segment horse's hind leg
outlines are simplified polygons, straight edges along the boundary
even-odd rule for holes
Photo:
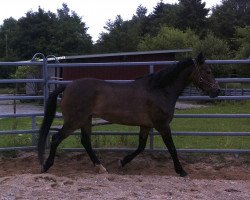
[[[171,130],[169,126],[170,125],[162,125],[155,127],[158,130],[162,137],[164,142],[167,147],[170,154],[173,160],[176,173],[177,173],[182,177],[186,176],[187,174],[182,167],[180,162],[179,161],[177,154],[177,152],[174,144],[173,141],[171,134]]]
[[[70,130],[68,126],[64,124],[62,128],[57,133],[52,136],[51,146],[50,148],[50,152],[49,156],[47,160],[43,166],[42,172],[44,172],[48,171],[49,168],[53,165],[56,152],[57,148],[61,142],[71,134],[74,130]]]
[[[92,125],[91,118],[90,116],[88,120],[81,128],[81,142],[89,156],[94,165],[98,167],[99,171],[99,173],[104,173],[108,172],[106,170],[102,165],[100,161],[97,157],[92,147],[90,135],[91,135],[91,131]]]
[[[124,166],[133,159],[140,153],[145,149],[148,136],[150,129],[151,128],[145,127],[140,127],[139,140],[139,144],[137,149],[132,153],[124,157],[123,160],[120,161],[120,163],[122,167]]]

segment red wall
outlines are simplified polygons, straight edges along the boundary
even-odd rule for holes
[[[118,66],[114,67],[93,67],[81,68],[79,67],[63,68],[62,76],[64,80],[72,80],[76,79],[89,77],[102,79],[109,80],[131,80],[147,74],[149,73],[149,66],[126,67],[122,66]],[[156,61],[160,61],[175,60],[175,53],[158,53],[156,54],[143,54],[120,56],[122,55],[116,56],[99,57],[81,58],[67,59],[62,62],[69,63],[94,63],[117,62],[137,62]],[[157,70],[163,66],[154,68]]]

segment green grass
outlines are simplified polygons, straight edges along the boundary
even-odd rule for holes
[[[12,94],[14,90],[14,88],[6,87],[1,87],[2,86],[4,85],[2,84],[0,84],[0,89],[0,94],[10,94],[11,93]]]
[[[172,131],[191,131],[189,132],[205,131],[232,132],[230,131],[241,132],[249,132],[250,119],[245,118],[241,119],[207,119],[197,118],[199,119],[174,118],[171,124]],[[229,148],[244,149],[249,149],[250,145],[250,137],[234,136],[174,136],[174,141],[177,148],[218,148],[225,149]],[[231,114],[250,113],[250,104],[249,100],[244,102],[224,102],[213,104],[207,104],[207,107],[184,110],[177,110],[176,114],[203,114],[207,113],[212,114]],[[98,136],[92,135],[92,142],[94,147],[137,147],[138,143],[138,136]],[[32,137],[31,133],[24,135],[0,135],[0,147],[17,146],[22,146],[31,145]],[[16,119],[0,119],[0,130],[11,130],[15,129],[19,130],[24,129],[31,129],[31,122],[30,118],[20,118]],[[133,131],[138,132],[140,128],[118,125],[107,125],[101,126],[93,127],[93,131],[122,131],[126,132]],[[59,147],[82,147],[79,135],[73,135],[66,139]],[[156,148],[165,148],[165,147],[160,136],[155,136],[155,142],[154,144]],[[56,119],[53,125],[58,125],[62,124],[62,120]],[[36,126],[39,127],[41,123],[41,118],[38,118]]]
[[[250,88],[250,84],[248,83],[220,83],[221,88],[236,89],[249,89]]]

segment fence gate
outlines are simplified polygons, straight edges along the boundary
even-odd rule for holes
[[[0,84],[26,84],[31,83],[42,84],[42,93],[36,96],[23,94],[19,95],[13,94],[4,94],[0,95],[0,106],[2,106],[3,102],[10,101],[38,100],[42,101],[44,105],[49,94],[49,89],[52,85],[67,84],[70,82],[51,78],[48,72],[50,68],[81,67],[93,67],[122,66],[133,67],[148,66],[148,72],[153,73],[156,66],[161,65],[168,65],[175,64],[177,61],[133,62],[107,63],[47,63],[49,57],[56,60],[55,56],[51,56],[45,57],[42,53],[38,53],[28,62],[0,62],[0,70],[1,66],[16,67],[22,67],[26,66],[33,67],[39,67],[42,72],[42,77],[38,79],[33,78],[19,79],[0,79]],[[0,151],[17,150],[29,150],[36,149],[37,136],[39,128],[37,125],[40,121],[45,112],[41,111],[42,112],[24,113],[0,113],[0,126],[2,130],[0,128],[0,140],[19,140],[14,136],[23,136],[28,140],[19,146],[15,146],[15,142],[11,145],[6,146],[3,141]],[[214,99],[202,95],[191,89],[187,89],[179,99],[181,101],[222,101],[226,100],[229,101],[234,100],[241,101],[250,100],[250,93],[248,89],[244,90],[234,89],[235,90],[226,89],[223,96],[220,96]],[[246,136],[249,140],[250,132],[207,132],[184,131],[182,132],[173,132],[173,135],[180,136],[236,136],[234,137]],[[220,119],[233,118],[237,119],[242,118],[250,119],[250,114],[175,114],[174,118],[202,118],[206,119],[211,118]],[[178,151],[185,152],[225,153],[250,153],[250,149],[199,149],[192,148],[188,149],[178,149]],[[30,128],[25,127],[18,130],[2,126],[8,118],[15,120],[21,118],[30,121]],[[244,60],[206,60],[207,64],[215,65],[225,64],[223,65],[236,64],[250,64],[250,59]],[[234,83],[250,83],[250,78],[217,78],[218,82],[223,84]],[[92,135],[121,135],[125,136],[134,135],[138,135],[138,132],[99,131],[95,131]],[[155,147],[155,137],[159,134],[153,130],[150,131],[150,141],[146,151],[165,151],[165,149],[160,149]],[[135,150],[130,148],[98,148],[98,150],[123,151],[130,151]],[[65,150],[78,151],[82,151],[84,148],[65,148]],[[62,118],[59,113],[56,118]],[[52,128],[51,135],[55,132]],[[121,82],[121,80],[115,80],[113,81]],[[132,81],[130,80],[122,80],[125,81]]]

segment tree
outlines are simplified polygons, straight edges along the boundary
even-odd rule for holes
[[[197,43],[199,43],[199,38],[194,32],[189,29],[185,31],[185,32],[178,29],[173,28],[164,26],[166,27],[161,28],[158,34],[154,37],[147,36],[140,42],[138,46],[138,50],[153,50],[172,49],[176,49],[191,48]]]
[[[247,26],[243,28],[237,28],[236,30],[236,34],[237,36],[236,41],[239,47],[237,51],[236,52],[236,59],[250,59],[250,26]],[[247,65],[241,65],[237,67],[238,73],[240,75],[243,77],[250,77],[249,64]]]
[[[11,58],[15,58],[16,57],[15,53],[15,49],[13,48],[13,44],[16,36],[17,26],[17,19],[16,21],[13,17],[6,19],[3,21],[3,25],[0,28],[0,58],[4,58],[6,61]]]
[[[15,37],[13,42],[12,47],[15,51],[16,56],[20,59],[29,59],[37,52],[41,52],[47,55],[67,55],[89,53],[92,51],[92,42],[91,38],[87,33],[87,28],[85,24],[77,14],[69,9],[66,4],[63,4],[62,8],[58,10],[57,14],[50,12],[51,11],[46,12],[39,7],[37,12],[31,11],[27,12],[25,17],[20,18],[16,23]]]
[[[199,53],[199,52],[203,52],[203,53],[207,60],[208,59],[214,60],[227,59],[230,57],[229,44],[228,46],[227,42],[215,36],[214,35],[214,34],[210,32],[207,35],[204,39],[201,40],[193,46],[193,55],[195,55]],[[234,66],[227,66],[229,65],[223,66],[222,65],[218,66],[212,65],[213,71],[216,77],[223,77],[228,76],[228,75],[234,68]]]
[[[84,22],[82,22],[80,17],[73,11],[71,12],[67,5],[63,4],[61,9],[58,9],[57,14],[50,12],[51,11],[46,12],[39,7],[37,12],[28,11],[25,16],[17,20],[12,18],[6,19],[0,29],[0,55],[2,61],[21,60],[27,60],[32,58],[35,53],[40,52],[47,56],[52,54],[56,56],[61,55],[67,55],[89,53],[92,51],[93,44],[91,38],[87,32],[87,28]],[[1,66],[1,78],[9,78],[11,73],[15,73],[15,68],[5,67]]]
[[[147,18],[148,18],[146,14],[147,14],[147,8],[142,6],[143,5],[139,5],[136,11],[136,15],[133,15],[132,19],[128,21],[129,27],[129,28],[131,31],[130,33],[132,34],[136,41],[137,45],[142,36],[144,36],[147,32],[147,26],[148,26],[147,22]]]
[[[153,37],[148,36],[143,39],[138,46],[138,50],[154,50],[171,49],[175,49],[192,48],[192,53],[191,53],[193,57],[202,51],[207,59],[225,59],[229,57],[229,48],[226,42],[216,37],[210,32],[205,38],[201,40],[193,31],[189,29],[185,31],[168,27],[162,27],[160,31],[157,36]],[[216,75],[223,75],[228,74],[228,68],[218,67],[214,69]],[[178,55],[177,59],[179,59],[188,56],[186,55]]]
[[[14,40],[16,36],[17,22],[14,18],[8,18],[3,21],[3,25],[0,28],[0,55],[1,61],[15,61],[17,60],[17,56],[15,52],[15,50],[13,46]],[[10,78],[12,73],[14,73],[16,69],[15,67],[4,66],[0,66],[0,72],[1,70],[0,77],[1,78]]]
[[[215,34],[211,33],[212,32],[208,33],[206,37],[198,42],[193,46],[193,51],[194,55],[200,52],[203,52],[204,56],[208,59],[225,59],[229,58],[229,47],[226,41],[223,40],[213,35]]]
[[[113,52],[132,51],[136,51],[137,47],[141,40],[143,38],[147,35],[156,36],[162,26],[172,26],[176,25],[176,20],[175,20],[177,13],[178,8],[177,4],[172,5],[170,4],[164,4],[161,0],[156,6],[151,14],[147,17],[147,9],[141,5],[138,6],[136,13],[131,20],[125,21],[122,20],[121,16],[118,15],[114,21],[109,20],[107,23],[105,28],[108,32],[103,32],[95,45],[96,51],[101,52]]]
[[[151,35],[151,36],[155,36],[159,31],[161,27],[166,26],[172,27],[183,30],[190,29],[196,32],[200,36],[204,36],[208,26],[207,17],[209,10],[205,8],[205,3],[202,3],[201,0],[179,0],[179,4],[166,4],[161,1],[157,4],[152,13],[148,16],[147,21],[147,33]]]
[[[87,33],[88,27],[87,29],[86,25],[77,14],[73,11],[70,14],[70,10],[67,5],[68,4],[63,4],[61,9],[57,9],[58,20],[55,35],[57,38],[57,43],[58,49],[57,53],[60,55],[74,55],[79,54],[88,53],[92,52],[92,43],[91,36]]]
[[[14,74],[11,75],[11,78],[18,79],[24,79],[28,78],[33,79],[37,79],[41,78],[42,75],[41,74],[42,72],[40,67],[34,66],[20,66],[22,67],[17,67],[17,68]],[[32,83],[24,83],[18,84],[18,89],[27,87],[26,88],[26,94],[37,95],[43,90],[43,84],[41,83],[34,83],[30,82]]]
[[[146,16],[147,12],[147,8],[142,6],[141,4],[140,4],[137,9],[136,11],[136,15],[133,16],[133,18],[144,19]]]
[[[95,46],[96,46],[96,50],[99,52],[120,52],[125,50],[121,47],[123,47],[126,40],[124,31],[122,27],[123,23],[124,23],[122,17],[119,15],[117,15],[115,20],[114,21],[108,20],[105,27],[104,28],[108,31],[106,32],[102,32]]]
[[[206,29],[208,24],[207,20],[207,16],[209,12],[209,9],[206,9],[205,6],[206,5],[204,1],[202,4],[201,0],[179,0],[178,21],[178,28],[182,30],[189,28],[194,31],[201,36],[205,35],[204,34],[205,29]]]
[[[161,0],[154,8],[153,12],[149,15],[147,19],[146,29],[147,34],[152,35],[150,36],[155,36],[163,26],[167,26],[171,27],[178,28],[178,22],[179,16],[178,18],[179,9],[179,5],[177,4],[164,4]]]
[[[37,52],[42,52],[45,54],[52,54],[54,53],[53,49],[56,44],[54,35],[54,31],[56,27],[57,20],[56,19],[56,15],[50,12],[46,13],[44,10],[39,7],[37,12],[33,12],[31,11],[27,12],[25,17],[20,18],[17,23],[17,32],[14,45],[17,55],[21,59],[29,59]]]
[[[250,26],[247,26],[243,28],[237,28],[236,31],[237,38],[236,39],[237,44],[238,42],[239,47],[236,53],[236,58],[241,59],[243,59],[250,58]]]
[[[143,19],[144,19],[143,15],[138,16],[134,16],[132,20],[128,21],[123,21],[122,17],[119,14],[114,21],[109,20],[106,24],[105,28],[108,32],[103,32],[95,45],[96,51],[101,53],[106,52],[120,52],[135,51],[140,40],[141,36],[143,33]]]
[[[250,1],[248,0],[223,0],[221,5],[218,5],[212,9],[212,14],[210,18],[209,17],[210,24],[210,28],[216,36],[220,37],[228,42],[232,50],[236,50],[238,46],[235,46],[234,39],[233,39],[235,35],[237,26],[238,27],[242,27],[249,26],[250,24]]]

